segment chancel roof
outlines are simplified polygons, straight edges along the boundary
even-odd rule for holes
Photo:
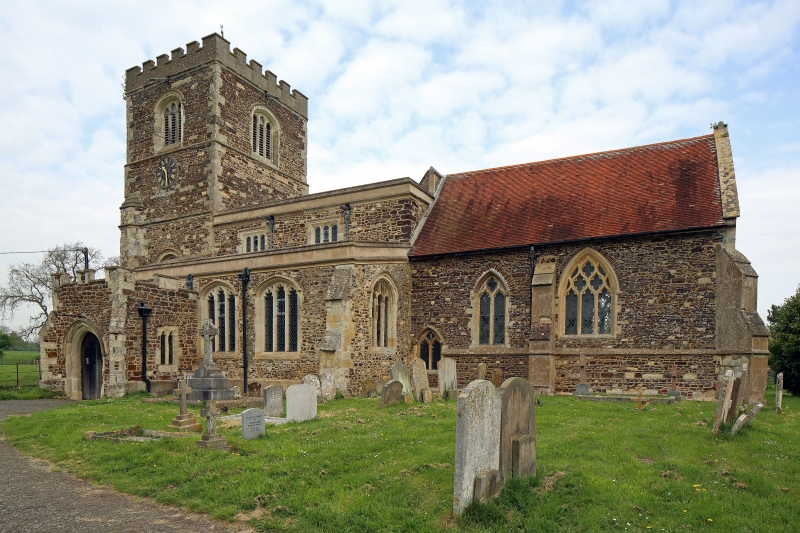
[[[525,164],[448,175],[409,255],[415,257],[622,236],[724,226],[714,134],[689,139]]]

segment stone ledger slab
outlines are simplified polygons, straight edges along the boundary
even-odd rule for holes
[[[459,396],[457,402],[456,435],[456,445],[454,469],[453,513],[459,516],[474,499],[476,478],[484,471],[499,470],[499,452],[501,405],[500,394],[490,382],[483,380],[477,380],[470,383]]]
[[[246,440],[251,440],[259,437],[265,435],[265,417],[264,410],[256,408],[251,408],[241,412],[242,430],[242,437]]]
[[[297,384],[289,386],[286,392],[286,417],[287,421],[291,421],[300,422],[316,418],[317,412],[317,391],[314,385],[310,384]]]

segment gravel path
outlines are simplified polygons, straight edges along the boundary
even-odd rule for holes
[[[3,442],[0,434],[0,532],[16,533],[53,531],[62,532],[167,532],[171,533],[253,531],[240,525],[218,522],[182,509],[165,507],[145,500],[136,500],[105,487],[92,485],[62,472],[51,471],[52,465],[46,461],[25,457]],[[13,400],[0,402],[0,421],[13,414],[25,414],[52,408],[69,402],[65,400]]]

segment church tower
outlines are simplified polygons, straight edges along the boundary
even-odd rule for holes
[[[121,266],[132,268],[158,262],[218,255],[215,237],[214,217],[225,212],[308,194],[306,167],[308,99],[254,61],[246,62],[246,54],[236,47],[231,53],[229,42],[216,33],[202,39],[202,46],[195,41],[175,50],[126,71],[125,95],[126,103],[127,155],[125,169],[125,200],[121,207]]]

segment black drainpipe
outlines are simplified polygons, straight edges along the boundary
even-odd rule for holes
[[[246,297],[247,285],[250,279],[250,274],[249,269],[244,268],[242,272],[238,277],[241,283],[241,304],[243,313],[242,334],[243,368],[243,393],[246,398],[248,395],[248,374],[249,366],[247,354],[247,302]]]
[[[530,291],[529,314],[530,319],[529,334],[529,339],[532,332],[533,318],[532,299],[533,301],[533,287],[532,283],[535,270],[535,262],[536,258],[535,247],[531,246],[529,251],[530,269],[530,282],[531,286],[529,287]]]
[[[151,382],[147,375],[147,319],[152,313],[152,308],[146,307],[144,303],[141,303],[137,310],[142,320],[142,379],[146,384],[146,389],[149,394],[151,390]]]

